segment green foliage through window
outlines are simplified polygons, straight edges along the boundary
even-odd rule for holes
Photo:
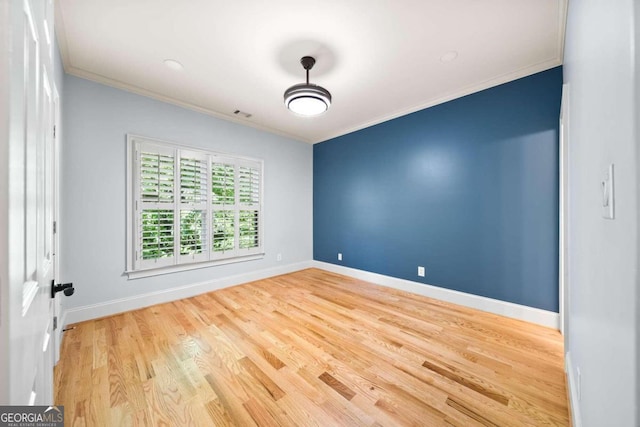
[[[181,264],[229,259],[262,253],[262,161],[171,145],[139,137],[129,137],[133,161],[127,173],[135,172],[132,178],[132,209],[134,222],[129,237],[135,250],[131,270],[141,270]]]
[[[205,219],[206,211],[196,210],[182,210],[181,213],[180,234],[180,255],[192,255],[202,253],[206,246],[205,242],[206,236],[206,223]]]
[[[253,211],[241,210],[239,213],[239,247],[242,249],[254,248],[259,246],[258,233],[258,211]]]
[[[174,250],[174,212],[171,210],[142,210],[141,237],[142,260],[170,257],[173,256]]]
[[[235,167],[232,165],[213,162],[212,165],[212,205],[235,205]]]
[[[235,245],[235,212],[230,210],[224,210],[220,211],[215,211],[212,225],[213,231],[213,241],[212,250],[215,252],[223,252],[233,250]]]

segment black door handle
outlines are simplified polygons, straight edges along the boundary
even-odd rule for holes
[[[65,296],[69,296],[73,295],[75,290],[72,283],[58,284],[54,284],[54,280],[52,280],[51,283],[51,298],[55,298],[56,293],[62,291],[63,291]]]

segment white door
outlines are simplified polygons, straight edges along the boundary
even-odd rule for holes
[[[0,219],[7,228],[6,242],[2,242],[4,250],[0,264],[7,267],[0,283],[1,340],[3,349],[7,349],[0,376],[5,382],[1,387],[0,397],[3,404],[31,404],[48,405],[53,403],[53,357],[51,341],[53,323],[51,291],[51,283],[54,276],[53,249],[53,101],[52,80],[53,75],[51,43],[53,10],[50,0],[0,0],[3,30],[10,40],[8,71],[8,98],[0,101],[9,108],[1,113],[6,116],[7,156],[1,160],[0,169],[6,171],[0,179],[0,187],[6,187],[5,199],[0,205]]]

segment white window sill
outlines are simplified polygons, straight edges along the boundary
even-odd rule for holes
[[[125,271],[129,280],[155,276],[172,273],[192,270],[197,269],[242,262],[256,260],[264,258],[264,253],[245,256],[211,261],[200,262],[198,263],[183,264],[140,270]]]

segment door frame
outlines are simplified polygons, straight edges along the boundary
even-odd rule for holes
[[[0,140],[7,140],[9,136],[10,75],[9,71],[10,63],[10,20],[11,0],[0,0]],[[0,346],[8,349],[8,301],[9,283],[8,264],[9,259],[8,252],[8,244],[9,204],[8,197],[4,196],[0,198]],[[0,194],[7,195],[9,190],[9,153],[8,144],[2,143],[0,147]],[[8,352],[0,350],[0,404],[7,404],[9,399],[8,372]]]
[[[570,289],[569,270],[568,266],[569,260],[569,250],[568,246],[569,238],[569,138],[569,86],[566,82],[562,87],[562,93],[559,126],[559,299],[560,331],[564,338],[564,343],[565,353],[569,346],[569,309]]]
[[[54,229],[53,232],[53,255],[54,283],[61,283],[60,256],[60,152],[61,119],[60,110],[60,98],[56,83],[54,78],[52,82],[53,90],[54,137],[53,142],[52,158],[53,192],[52,196]],[[54,300],[54,319],[53,341],[54,365],[59,362],[63,325],[61,315],[61,298],[56,297]]]

